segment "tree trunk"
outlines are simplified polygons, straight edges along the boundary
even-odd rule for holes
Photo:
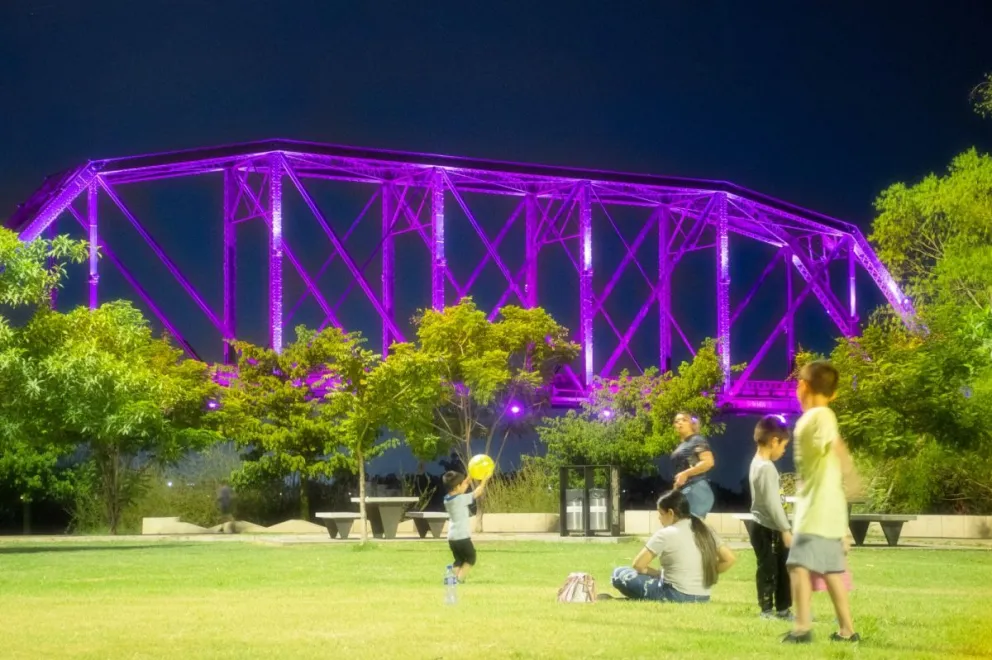
[[[464,456],[462,459],[467,473],[468,465],[472,455],[470,431],[466,431],[466,436],[464,439]],[[483,516],[483,508],[481,500],[476,502],[476,510],[474,530],[475,533],[481,533],[483,530],[482,526]],[[473,478],[472,483],[474,487],[475,482]]]
[[[28,498],[22,497],[23,527],[23,535],[31,535],[32,521],[31,500]]]
[[[120,486],[119,461],[116,452],[111,451],[105,462],[104,489],[105,505],[107,513],[110,534],[117,535],[121,514],[119,505],[120,493]]]
[[[358,459],[359,475],[359,497],[360,517],[359,521],[360,525],[360,544],[363,545],[368,541],[367,524],[365,475],[364,456],[362,452],[358,451],[356,455]]]
[[[300,515],[302,520],[306,521],[310,521],[310,504],[309,489],[310,483],[301,472],[300,479]]]

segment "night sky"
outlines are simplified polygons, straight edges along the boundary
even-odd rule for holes
[[[339,2],[328,0],[6,0],[0,4],[0,218],[29,197],[47,175],[91,159],[278,137],[383,148],[727,180],[868,227],[876,194],[893,181],[918,180],[970,146],[992,148],[992,125],[971,111],[968,92],[992,66],[992,3],[976,0],[880,2],[603,2],[561,1],[475,3]],[[218,292],[220,217],[211,198],[165,190],[132,198],[151,230],[212,301]],[[720,478],[732,487],[740,480],[746,437],[724,438]],[[264,264],[256,277],[244,276],[240,295],[261,298]],[[131,239],[111,227],[106,238],[124,254],[131,254]],[[65,290],[70,303],[82,300],[81,272]],[[105,298],[127,295],[109,275]],[[738,260],[739,268],[761,271],[765,262]],[[263,327],[250,318],[241,323],[251,337]],[[136,274],[160,280],[136,262]],[[153,295],[180,297],[174,287]],[[403,279],[428,279],[420,274],[400,273]],[[740,361],[753,351],[746,338]]]

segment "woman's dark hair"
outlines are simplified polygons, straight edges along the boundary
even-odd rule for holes
[[[717,569],[719,561],[718,550],[715,538],[707,525],[699,518],[690,513],[688,500],[680,490],[671,490],[661,495],[656,504],[659,511],[673,511],[677,520],[690,519],[694,541],[702,556],[703,582],[706,589],[711,587],[718,582],[718,573]]]

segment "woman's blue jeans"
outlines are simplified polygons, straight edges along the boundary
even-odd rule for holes
[[[690,512],[692,515],[702,519],[712,510],[714,503],[714,495],[712,490],[708,481],[703,478],[681,488],[682,492],[689,504]]]
[[[711,597],[684,594],[678,591],[664,580],[637,573],[635,569],[627,566],[614,569],[612,576],[612,586],[625,596],[631,599],[685,603],[696,602],[708,602]]]

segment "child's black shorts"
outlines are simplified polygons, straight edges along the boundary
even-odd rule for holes
[[[452,552],[454,560],[453,566],[458,567],[465,563],[473,567],[476,562],[476,551],[472,541],[469,537],[468,539],[453,540],[449,540],[449,546]]]

